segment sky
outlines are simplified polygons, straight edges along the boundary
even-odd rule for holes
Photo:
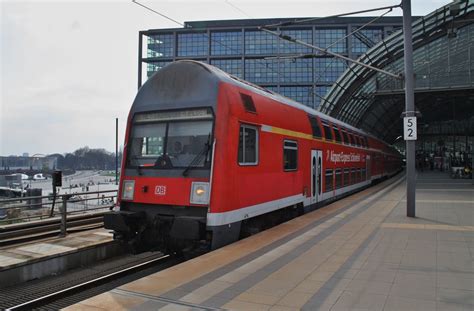
[[[0,156],[28,154],[47,154],[72,152],[80,147],[103,148],[109,151],[115,151],[115,118],[119,118],[119,144],[123,143],[126,119],[137,90],[138,31],[142,30],[164,28],[182,28],[178,25],[129,1],[113,0],[91,1],[14,1],[0,0]],[[398,4],[401,0],[299,0],[293,1],[271,0],[231,0],[195,1],[187,0],[163,1],[137,0],[143,4],[178,21],[239,19],[254,18],[324,16]],[[412,0],[412,15],[425,15],[450,2],[449,0]],[[402,15],[401,9],[396,9],[389,15]]]

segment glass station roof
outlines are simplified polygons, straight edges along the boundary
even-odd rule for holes
[[[460,132],[464,135],[474,135],[474,0],[464,0],[451,3],[413,22],[413,35],[415,86],[415,105],[420,114],[419,124],[425,129],[440,134],[449,134],[453,131]],[[321,102],[320,111],[371,133],[392,144],[401,134],[402,122],[400,118],[405,106],[403,81],[352,63],[336,82]],[[403,32],[400,30],[376,45],[360,57],[359,61],[402,76],[404,70]],[[452,122],[453,126],[438,126]]]

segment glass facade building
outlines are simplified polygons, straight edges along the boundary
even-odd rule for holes
[[[140,32],[140,67],[144,77],[140,74],[139,80],[146,79],[170,62],[182,59],[190,59],[202,61],[213,65],[231,74],[317,109],[326,93],[348,66],[346,62],[304,46],[283,40],[257,29],[260,26],[290,21],[290,19],[251,19],[242,20],[187,22],[184,28],[174,29],[159,29]],[[402,24],[401,17],[383,17],[370,24],[370,28],[366,28],[354,34],[352,32],[373,19],[372,17],[348,17],[346,18],[329,18],[292,26],[277,27],[273,29],[297,39],[355,59],[388,35],[401,28]]]

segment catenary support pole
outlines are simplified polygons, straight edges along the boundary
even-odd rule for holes
[[[118,118],[116,118],[115,127],[115,164],[115,184],[118,185]]]
[[[404,76],[405,80],[405,117],[415,117],[414,92],[414,81],[413,58],[412,33],[411,2],[411,0],[402,0],[403,18],[404,48],[404,54],[405,72]],[[416,200],[415,195],[416,180],[415,161],[415,140],[406,140],[406,154],[407,194],[407,217],[415,217]]]
[[[61,207],[61,216],[60,233],[60,237],[66,237],[67,233],[67,200],[71,197],[66,195],[62,197],[64,198],[63,199]]]
[[[141,89],[140,88],[142,84],[142,65],[143,47],[143,33],[141,32],[139,32],[139,40],[138,45],[139,43],[138,50],[138,77],[137,82],[138,84],[137,89]]]

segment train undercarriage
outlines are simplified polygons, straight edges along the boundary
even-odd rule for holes
[[[148,205],[130,205],[126,205],[119,211],[114,211],[107,213],[104,217],[104,227],[114,231],[114,239],[128,244],[134,252],[139,252],[153,249],[168,253],[174,253],[186,250],[209,248],[210,240],[206,230],[206,215],[207,209],[190,207],[180,207]]]
[[[114,239],[125,243],[135,252],[157,250],[168,253],[200,253],[214,249],[252,235],[304,214],[303,204],[297,204],[236,223],[213,228],[206,227],[206,217],[207,209],[191,207],[152,206],[142,205],[107,213],[104,217],[104,227],[114,231]],[[188,212],[187,216],[183,212]]]

